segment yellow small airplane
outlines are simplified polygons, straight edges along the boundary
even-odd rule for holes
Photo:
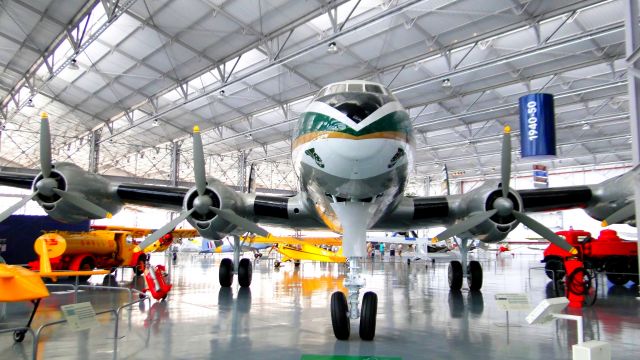
[[[51,267],[50,258],[59,256],[64,253],[66,246],[66,242],[63,237],[55,233],[48,233],[39,237],[34,244],[34,249],[40,258],[40,272],[35,272],[20,266],[0,263],[0,302],[11,302],[30,301],[34,304],[34,308],[27,323],[26,328],[30,327],[41,300],[51,294],[46,287],[42,278],[46,277],[56,281],[58,277],[77,276],[86,276],[108,274],[110,270],[65,271],[52,271]],[[19,330],[14,332],[14,341],[19,342],[24,340],[27,330]]]
[[[281,262],[293,261],[297,264],[302,260],[307,260],[323,262],[331,262],[342,263],[346,262],[346,258],[342,255],[342,243],[341,238],[335,237],[316,237],[300,238],[289,236],[278,236],[270,235],[266,237],[254,235],[249,237],[251,243],[269,243],[274,244],[273,249],[277,250],[282,256],[280,260],[275,262],[275,266],[279,267]],[[335,252],[321,248],[319,245],[341,246],[339,250]]]

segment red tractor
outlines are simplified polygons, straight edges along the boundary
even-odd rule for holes
[[[570,230],[555,232],[566,239],[568,243],[578,249],[580,258],[584,264],[585,268],[601,272],[606,272],[607,279],[615,285],[624,285],[629,281],[638,282],[638,254],[637,243],[633,241],[627,241],[619,238],[616,231],[608,229],[602,230],[598,238],[592,238],[589,232],[571,229]],[[572,255],[551,243],[544,251],[544,260],[546,273],[549,278],[559,280],[565,276],[564,260]]]

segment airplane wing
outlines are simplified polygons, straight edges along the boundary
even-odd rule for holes
[[[510,209],[503,216],[498,212],[501,205],[496,199],[502,197],[503,190],[498,180],[488,181],[481,186],[467,193],[459,195],[420,197],[404,197],[395,209],[383,215],[373,228],[375,230],[399,230],[416,229],[440,226],[452,226],[453,232],[462,229],[462,233],[471,234],[474,238],[492,242],[501,240],[521,222],[520,214],[528,212],[539,212],[582,208],[595,220],[604,220],[618,216],[618,222],[635,224],[635,214],[618,215],[633,203],[633,181],[640,171],[637,167],[631,171],[598,184],[592,185],[563,187],[542,189],[518,190],[508,189],[507,194],[513,207],[519,214],[509,213]],[[437,236],[442,239],[452,236],[448,231],[444,236]],[[537,225],[526,225],[533,229]],[[461,228],[456,227],[463,223]]]
[[[236,192],[226,185],[211,178],[209,186],[217,193],[225,197],[219,200],[229,200],[238,206],[233,210],[241,216],[252,219],[261,224],[306,229],[326,229],[322,222],[313,214],[306,209],[300,196],[291,196],[293,197],[242,193]],[[89,198],[94,195],[99,198],[114,197],[121,204],[128,204],[165,209],[175,211],[182,210],[185,197],[189,192],[190,188],[127,183],[110,182],[110,188],[103,194],[87,194],[88,188],[79,183],[75,191],[84,195]],[[8,186],[25,189],[31,188],[36,175],[5,172],[0,172],[0,185]],[[121,227],[109,227],[108,230],[132,231],[137,233],[141,231],[143,236],[149,234],[140,229]],[[70,222],[63,216],[60,220]],[[103,176],[106,180],[110,180],[110,176]],[[197,236],[189,233],[185,237]],[[49,214],[56,218],[55,214]]]

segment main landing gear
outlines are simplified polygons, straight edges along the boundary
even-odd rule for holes
[[[450,289],[456,291],[461,290],[463,283],[463,278],[466,277],[470,291],[477,291],[481,289],[483,281],[483,271],[479,261],[470,261],[467,267],[466,275],[464,274],[462,262],[455,260],[450,262],[448,270],[448,278]]]
[[[222,287],[230,287],[233,281],[234,272],[238,277],[238,282],[241,287],[245,288],[250,286],[252,279],[252,264],[250,259],[246,258],[240,259],[240,249],[241,251],[240,237],[234,235],[234,260],[227,258],[222,259],[219,268],[219,282]],[[237,263],[237,267],[233,266]]]
[[[460,239],[454,238],[459,247],[462,262],[455,260],[450,262],[448,270],[448,278],[450,289],[454,291],[458,291],[462,288],[463,278],[467,277],[468,286],[471,291],[478,291],[481,289],[483,282],[483,271],[479,261],[471,261],[467,264],[469,239]]]
[[[345,287],[348,289],[348,299],[343,292],[339,291],[334,292],[331,297],[331,315],[333,331],[337,339],[342,340],[347,340],[350,335],[350,320],[354,320],[360,318],[359,334],[362,340],[371,341],[375,335],[377,308],[377,295],[373,292],[366,292],[363,297],[362,302],[362,308],[358,310],[359,300],[359,290],[365,285],[365,281],[360,272],[360,268],[358,265],[360,258],[355,257],[351,257],[347,260],[349,265],[347,276],[344,282]]]

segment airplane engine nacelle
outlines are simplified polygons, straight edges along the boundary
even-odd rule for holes
[[[236,226],[221,218],[212,211],[209,211],[203,214],[195,210],[186,220],[198,231],[201,236],[208,239],[217,240],[222,239],[234,230]],[[214,178],[207,179],[206,195],[212,200],[210,206],[221,209],[227,209],[236,212],[241,208],[241,199],[231,188]],[[186,194],[183,205],[185,210],[191,210],[194,206],[194,202],[198,196],[195,186]]]
[[[458,203],[454,212],[457,218],[462,219],[480,213],[490,211],[496,208],[496,201],[503,201],[502,196],[502,190],[497,186],[497,182],[486,182],[485,184],[469,193],[462,195]],[[476,226],[468,231],[473,238],[484,242],[491,243],[497,242],[502,240],[514,229],[519,225],[519,221],[511,214],[503,216],[496,212],[492,217]],[[522,200],[517,192],[509,191],[508,198],[512,205],[514,210],[520,211],[523,207]]]
[[[56,187],[60,190],[79,195],[84,197],[91,202],[100,206],[111,213],[116,213],[121,209],[122,204],[114,188],[109,181],[99,175],[92,173],[86,171],[74,164],[68,163],[58,163],[52,166],[51,179],[57,183]],[[48,196],[41,192],[34,198],[49,216],[58,221],[66,223],[74,223],[89,219],[98,219],[95,216],[86,212],[55,194]],[[38,182],[43,179],[43,174],[38,174],[34,180],[32,187],[35,192]]]
[[[633,175],[636,171],[632,171],[622,176],[610,179],[599,184],[589,186],[591,189],[592,197],[584,210],[591,217],[597,220],[601,221],[622,208],[633,200],[633,191],[635,179]],[[633,212],[630,217],[620,222],[636,227],[636,220],[635,215]]]

